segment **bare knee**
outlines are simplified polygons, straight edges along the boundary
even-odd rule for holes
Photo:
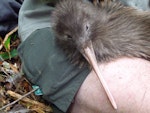
[[[150,63],[147,61],[139,59],[132,59],[124,58],[108,64],[101,64],[100,67],[101,73],[106,81],[110,90],[114,97],[118,106],[118,110],[114,110],[109,101],[98,78],[97,77],[94,72],[91,72],[85,80],[78,92],[72,105],[70,108],[70,112],[73,113],[142,113],[140,112],[145,113],[150,112],[150,108],[148,107],[150,102],[150,84],[149,86],[150,78]]]

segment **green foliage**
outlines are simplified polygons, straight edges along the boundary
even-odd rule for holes
[[[17,50],[15,46],[12,45],[12,43],[14,43],[18,40],[20,39],[17,38],[17,34],[15,33],[14,33],[8,37],[4,42],[3,48],[4,47],[0,52],[0,58],[2,58],[4,60],[10,59],[15,57],[18,56]]]
[[[4,52],[0,53],[0,57],[5,60],[10,59],[17,56],[18,54],[17,50],[15,49],[12,50],[8,52]]]
[[[5,40],[4,46],[7,52],[11,51],[10,50],[10,43],[11,37],[10,35],[6,41]]]

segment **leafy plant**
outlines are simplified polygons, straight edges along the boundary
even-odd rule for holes
[[[0,50],[1,50],[0,53],[0,58],[4,60],[10,59],[16,57],[18,54],[14,43],[18,42],[19,39],[17,37],[17,32],[16,34],[17,28],[14,29],[14,30],[7,34],[5,38],[3,40],[1,37],[1,41]]]

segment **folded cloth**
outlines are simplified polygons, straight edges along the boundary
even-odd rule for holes
[[[5,35],[18,25],[18,16],[19,10],[21,6],[21,2],[22,4],[21,0],[19,3],[19,0],[1,0],[0,3],[1,1],[0,6],[0,35],[1,37],[5,37]]]
[[[23,72],[24,70],[26,76],[31,83],[39,86],[43,93],[43,98],[50,102],[59,108],[61,111],[66,112],[72,102],[74,97],[81,85],[85,79],[89,72],[89,71],[88,67],[79,68],[79,67],[74,65],[70,63],[69,62],[63,52],[59,49],[55,43],[53,34],[50,27],[47,28],[45,28],[34,31],[20,46],[18,49],[19,55],[22,61],[23,67]]]

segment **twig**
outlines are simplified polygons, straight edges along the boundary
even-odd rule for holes
[[[0,70],[4,73],[7,75],[4,77],[10,76],[5,70],[3,67],[0,67]]]
[[[22,101],[30,104],[34,106],[37,106],[43,110],[45,110],[51,112],[52,112],[52,109],[48,106],[44,105],[44,104],[34,100],[32,100],[26,97],[27,96],[29,95],[38,89],[40,88],[37,88],[32,90],[26,94],[22,96],[21,95],[16,93],[12,91],[7,91],[7,95],[8,94],[13,97],[15,98],[19,98],[18,99],[9,104],[8,103],[5,107],[4,105],[0,110],[5,109],[5,108],[14,104],[19,101]]]
[[[8,80],[5,80],[11,83],[15,84],[15,82],[19,80],[23,74],[24,73],[19,72],[17,68],[14,66],[12,66],[14,65],[5,61],[3,61],[1,68],[0,66],[0,71],[4,72],[6,75],[6,76],[10,77],[6,79]],[[15,75],[13,76],[10,75]],[[2,68],[2,66],[3,66],[3,67]]]
[[[11,103],[10,103],[6,105],[1,108],[0,107],[0,111],[16,103],[22,99],[29,95],[38,89],[39,88],[35,89],[34,89],[22,96],[21,95],[17,94],[17,98],[18,96],[19,95],[19,98]],[[11,95],[15,94],[17,93],[15,93],[11,91],[7,91],[7,94]],[[13,95],[13,97],[14,97],[14,96]],[[15,97],[16,97],[16,96],[15,95]]]
[[[0,46],[0,50],[3,48],[4,44],[10,35],[11,35],[18,30],[18,26],[15,28],[7,34],[6,35],[1,45]]]
[[[14,64],[9,63],[10,67],[15,73],[19,73],[18,69],[13,65]]]

